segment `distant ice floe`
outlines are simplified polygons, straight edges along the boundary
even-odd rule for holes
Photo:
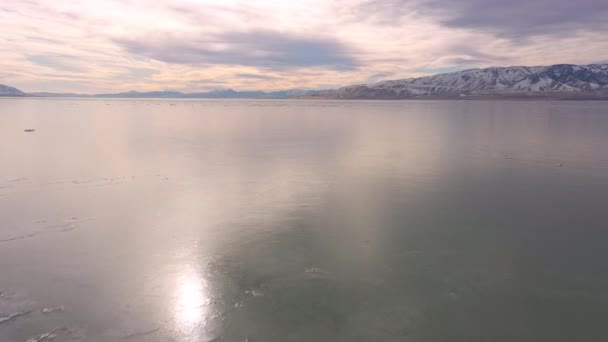
[[[247,294],[255,297],[259,297],[265,295],[260,290],[252,289],[253,290],[248,290],[244,292]]]
[[[62,312],[66,309],[65,308],[64,306],[56,306],[58,307],[43,308],[40,313],[47,314],[55,312]]]
[[[313,268],[309,268],[305,269],[305,273],[311,273],[323,274],[327,273],[323,270],[319,268],[311,267]]]

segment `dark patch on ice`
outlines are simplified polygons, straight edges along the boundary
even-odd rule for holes
[[[35,342],[48,341],[53,339],[58,336],[56,334],[52,332],[47,332],[49,333],[44,333],[42,334],[27,340],[26,342]]]
[[[0,239],[0,243],[10,242],[12,241],[30,238],[47,233],[53,233],[68,232],[74,230],[79,227],[79,223],[83,222],[76,217],[73,218],[65,220],[64,223],[61,223],[44,227],[45,230],[35,232],[19,236],[4,239]],[[35,223],[45,223],[48,221],[39,221]]]
[[[224,340],[222,336],[217,336],[219,337],[216,337],[206,342],[219,342]]]
[[[34,233],[26,235],[14,237],[12,238],[4,239],[0,240],[0,243],[13,241],[28,238],[33,237],[37,235],[42,234],[42,232],[38,232],[40,233]]]
[[[61,339],[67,341],[82,341],[82,338],[75,336],[73,332],[69,329],[65,327],[57,328],[49,332],[43,333],[27,340],[26,342],[34,342],[53,341],[57,339],[55,338],[62,337],[67,338],[69,340]]]
[[[14,320],[22,316],[25,316],[31,313],[33,311],[25,311],[21,312],[17,312],[4,317],[0,317],[0,324],[6,323],[10,321]]]
[[[31,133],[31,132],[35,132],[35,129],[24,129],[24,132]]]
[[[137,332],[129,335],[124,336],[123,339],[126,340],[134,338],[148,335],[153,334],[157,332],[161,329],[161,327],[157,327],[157,328],[150,330],[141,332]]]

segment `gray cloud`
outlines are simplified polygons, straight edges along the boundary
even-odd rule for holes
[[[445,46],[445,57],[441,58],[445,63],[453,65],[472,65],[488,63],[504,62],[509,60],[508,56],[499,55],[488,52],[480,51],[480,49],[464,43],[462,44],[450,44]]]
[[[146,68],[127,68],[125,72],[124,73],[120,75],[121,79],[129,80],[130,81],[143,80],[147,79],[152,76],[159,73],[159,71],[154,69]]]
[[[383,80],[387,79],[395,75],[395,73],[393,72],[378,72],[380,73],[375,73],[367,77],[363,83],[374,83]]]
[[[79,63],[79,58],[74,56],[60,55],[33,55],[26,58],[33,63],[39,65],[52,68],[58,70],[76,72],[82,72],[86,70]]]
[[[425,73],[428,74],[433,74],[433,75],[437,74],[441,74],[455,72],[467,69],[467,68],[460,65],[456,66],[455,66],[436,68],[420,68],[414,71]]]
[[[501,0],[471,0],[461,1],[433,0],[429,3],[449,18],[442,20],[443,25],[450,27],[491,30],[499,35],[514,38],[519,38],[531,35],[549,35],[571,30],[594,30],[605,27],[608,20],[608,0],[511,0],[507,1]]]
[[[415,15],[435,17],[440,24],[447,27],[477,30],[484,30],[497,36],[512,39],[518,39],[534,36],[548,36],[557,34],[574,33],[578,30],[596,31],[608,29],[608,1],[604,0],[464,0],[457,1],[451,0],[370,0],[362,5],[357,13],[357,17],[363,17],[376,18],[377,22],[396,24],[406,16]]]
[[[489,62],[486,60],[472,58],[462,57],[448,57],[441,60],[446,63],[446,64],[460,66],[473,66]]]
[[[352,51],[337,40],[324,37],[315,37],[282,33],[271,31],[252,31],[248,32],[230,32],[208,36],[203,38],[181,37],[175,37],[170,34],[134,38],[117,38],[114,42],[131,53],[166,62],[182,64],[217,64],[251,66],[272,69],[278,69],[291,67],[323,66],[337,70],[352,70],[356,68],[357,62],[353,56]]]
[[[235,75],[234,76],[238,78],[252,79],[271,80],[277,79],[277,77],[266,75],[260,74],[242,73],[238,73]]]

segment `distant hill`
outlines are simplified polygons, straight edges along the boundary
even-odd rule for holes
[[[132,91],[120,93],[96,94],[90,95],[84,94],[62,93],[39,92],[27,94],[32,96],[47,97],[80,97],[103,98],[218,98],[235,98],[252,99],[265,98],[272,99],[296,97],[311,94],[318,91],[300,90],[292,90],[268,92],[260,91],[237,91],[230,89],[224,90],[215,90],[207,92],[191,93],[183,93],[175,91],[160,91],[144,92]]]
[[[495,67],[480,69],[473,69],[424,77],[384,81],[367,85],[354,85],[332,90],[319,91],[311,97],[346,99],[400,99],[434,97],[534,97],[579,98],[608,98],[608,64],[600,65],[596,64],[586,65],[558,64],[560,65],[527,67],[523,66],[505,67]]]
[[[26,94],[20,90],[16,88],[0,84],[0,96],[26,96]]]
[[[73,93],[62,93],[42,92],[34,92],[30,93],[27,93],[28,96],[39,97],[92,97],[92,95],[81,94]]]

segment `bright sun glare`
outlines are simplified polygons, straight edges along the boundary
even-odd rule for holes
[[[197,271],[190,266],[188,266],[179,278],[179,281],[177,285],[175,314],[176,322],[182,329],[189,329],[198,326],[204,322],[207,311],[206,307],[209,301],[206,289],[206,284],[204,280]]]

